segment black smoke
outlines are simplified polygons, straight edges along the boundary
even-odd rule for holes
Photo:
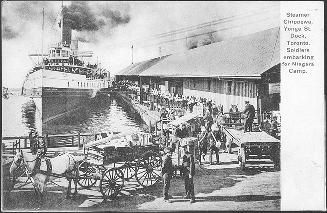
[[[129,15],[125,15],[123,16],[120,11],[116,10],[114,11],[109,9],[105,9],[102,11],[102,15],[107,19],[105,20],[109,21],[112,27],[115,27],[121,24],[125,24],[129,23],[130,19],[131,19]]]
[[[88,6],[88,2],[72,2],[71,6],[65,7],[63,8],[64,24],[65,25],[69,26],[71,29],[79,31],[96,31],[100,29],[104,24],[103,20],[98,20],[95,15],[91,10],[92,9]]]
[[[202,30],[195,33],[189,34],[187,38],[186,48],[189,49],[194,49],[198,47],[208,45],[213,43],[218,42],[222,40],[219,35],[218,35],[216,30],[212,29],[205,29],[207,30]]]
[[[72,29],[78,31],[77,39],[81,41],[86,42],[96,41],[98,35],[110,34],[114,28],[120,25],[129,23],[131,17],[127,14],[123,15],[120,10],[115,10],[104,4],[103,6],[98,4],[96,8],[88,2],[80,1],[73,1],[69,6],[65,6],[63,10],[64,18],[64,24],[69,26]]]
[[[121,25],[129,23],[131,19],[129,13],[129,7],[128,3],[120,2],[119,3],[103,2],[73,1],[70,3],[66,2],[63,11],[65,24],[66,24],[74,30],[78,32],[77,37],[80,41],[89,42],[97,41],[100,37],[106,37],[110,36],[115,28]],[[60,12],[60,6],[61,2],[41,1],[14,1],[10,2],[2,2],[2,33],[3,39],[12,39],[22,35],[29,30],[31,25],[36,25],[41,27],[42,21],[42,10],[44,7],[45,15],[45,30],[49,30],[49,28],[55,28],[59,29],[57,24]]]

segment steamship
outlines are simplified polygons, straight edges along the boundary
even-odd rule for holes
[[[62,14],[60,26],[61,32],[61,41],[51,46],[46,54],[30,54],[29,57],[35,57],[42,58],[42,60],[34,65],[32,69],[26,75],[22,88],[22,95],[31,97],[34,99],[41,99],[38,103],[42,103],[39,107],[42,114],[42,122],[43,124],[61,117],[81,107],[93,98],[100,89],[104,88],[108,88],[109,84],[110,74],[107,70],[100,68],[98,64],[90,64],[83,60],[84,57],[92,57],[93,53],[91,51],[81,52],[78,51],[78,40],[72,40],[72,29],[64,23]]]

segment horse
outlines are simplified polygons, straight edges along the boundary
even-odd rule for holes
[[[77,196],[77,179],[78,181],[77,162],[78,162],[84,159],[84,156],[73,156],[72,154],[66,153],[53,158],[45,158],[41,157],[35,153],[27,152],[23,152],[22,150],[16,154],[11,165],[10,170],[10,174],[13,175],[16,169],[22,167],[20,166],[25,166],[29,177],[31,177],[36,194],[39,200],[43,201],[43,193],[47,182],[51,181],[57,177],[66,177],[69,182],[66,198],[70,198],[71,190],[71,183],[73,179],[75,186],[75,191],[73,197]]]

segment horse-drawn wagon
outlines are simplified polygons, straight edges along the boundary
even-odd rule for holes
[[[67,196],[70,196],[71,186],[71,181],[74,180],[75,186],[75,195],[77,192],[77,184],[84,189],[89,189],[98,183],[99,189],[104,199],[113,198],[118,195],[124,186],[124,181],[132,181],[136,182],[143,187],[151,186],[160,180],[161,164],[160,148],[159,145],[152,143],[150,139],[151,135],[147,133],[132,134],[134,135],[111,134],[107,137],[84,144],[83,149],[75,152],[65,153],[53,158],[48,158],[35,153],[23,151],[17,152],[11,165],[10,172],[13,180],[13,184],[18,183],[20,188],[27,184],[32,183],[36,188],[35,179],[42,179],[42,190],[36,189],[42,194],[44,187],[49,180],[56,178],[61,178],[66,177],[69,181]],[[35,165],[39,163],[38,169]]]
[[[116,135],[89,143],[84,146],[85,159],[79,164],[78,171],[78,184],[83,188],[88,189],[95,185],[98,181],[101,194],[102,194],[104,199],[115,197],[122,190],[125,181],[130,181],[133,179],[137,181],[137,183],[143,187],[151,186],[160,180],[161,162],[160,150],[159,145],[151,143],[149,139],[150,135],[146,133],[139,133],[141,134],[127,135],[129,136]]]
[[[241,169],[245,168],[247,164],[263,163],[262,159],[263,160],[271,160],[274,164],[275,168],[279,169],[280,161],[280,141],[263,131],[246,132],[245,133],[243,129],[239,129],[225,126],[223,128],[223,132],[225,136],[227,146],[230,153],[233,146],[237,146],[238,160]],[[258,161],[252,161],[254,160],[260,160]]]

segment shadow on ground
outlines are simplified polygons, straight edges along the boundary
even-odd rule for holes
[[[244,202],[255,201],[259,201],[276,200],[282,198],[279,196],[275,196],[257,195],[239,195],[235,196],[214,196],[196,197],[196,202],[210,202],[225,201]],[[187,202],[190,200],[186,200],[181,198],[180,199],[176,198],[178,199],[174,199],[170,202]]]
[[[250,176],[256,175],[262,172],[271,172],[275,170],[268,168],[248,168],[244,171],[242,171],[238,168],[212,169],[207,169],[200,166],[197,169],[197,173],[194,179],[195,189],[195,194],[203,193],[208,194],[214,191],[234,186],[238,182],[240,182]],[[131,196],[123,196],[111,201],[105,201],[97,206],[93,206],[92,208],[111,209],[121,209],[136,210],[141,204],[153,201],[157,198],[163,197],[162,192],[163,183],[159,183],[155,185],[144,189],[135,190],[137,191]],[[276,200],[281,198],[278,196],[250,195],[237,195],[235,196],[219,196],[197,197],[197,200],[201,201],[236,201],[240,202],[253,201]],[[182,197],[185,193],[184,182],[181,177],[176,177],[171,180],[170,194],[175,197]],[[188,201],[184,200],[180,199],[180,201]]]
[[[77,210],[79,205],[84,201],[87,197],[83,195],[79,195],[74,199],[66,199],[66,189],[58,187],[50,187],[44,196],[44,203],[42,204],[38,203],[38,202],[33,189],[26,189],[16,190],[9,192],[7,191],[3,192],[2,202],[2,206],[3,210],[27,211],[40,210],[40,211],[45,210]]]
[[[102,196],[86,195],[79,195],[74,199],[66,199],[66,188],[62,187],[50,187],[45,194],[45,202],[40,205],[36,202],[34,191],[33,189],[14,191],[10,192],[6,191],[3,194],[2,206],[4,210],[14,210],[18,211],[23,210],[81,210],[85,211],[112,210],[137,210],[141,204],[153,201],[157,198],[163,197],[162,194],[162,188],[163,184],[161,182],[146,188],[128,191],[129,195],[122,194],[113,200],[102,201],[100,204],[96,203],[92,207],[82,208],[78,207],[87,199],[92,200],[96,199],[101,200]],[[249,177],[264,172],[273,172],[274,170],[270,168],[247,168],[244,172],[238,168],[207,169],[202,166],[197,166],[197,172],[194,178],[195,190],[195,194],[203,193],[208,194],[219,189],[231,187]],[[280,199],[280,196],[252,195],[237,195],[233,196],[198,196],[196,200],[200,202],[211,201],[231,201],[240,202],[255,201],[276,200]],[[183,179],[180,177],[174,177],[171,182],[170,194],[176,197],[182,196],[185,194],[184,183]],[[177,199],[176,202],[183,202],[183,199]],[[99,190],[97,187],[95,190]]]

